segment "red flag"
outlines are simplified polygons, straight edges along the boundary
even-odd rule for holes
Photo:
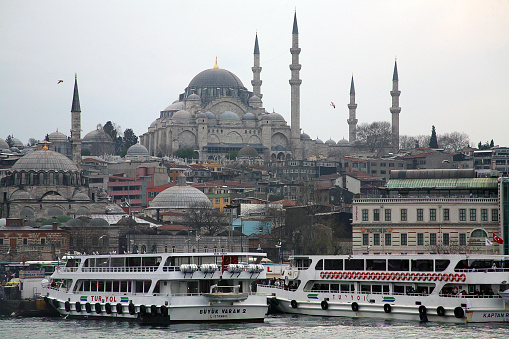
[[[503,239],[498,236],[494,233],[493,234],[493,241],[499,244],[503,244]]]

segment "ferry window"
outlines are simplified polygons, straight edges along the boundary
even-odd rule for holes
[[[128,292],[128,287],[130,284],[126,281],[121,281],[120,284],[120,292]],[[130,289],[129,290],[130,292]]]
[[[135,286],[135,293],[147,293],[150,288],[151,281],[135,281],[136,285]]]
[[[90,284],[90,291],[97,292],[97,281],[91,281]]]
[[[445,208],[444,207],[443,214],[443,220],[445,221],[449,221],[449,209]]]
[[[433,260],[431,259],[412,259],[411,262],[412,266],[412,271],[428,272],[432,272],[433,270]]]
[[[339,289],[339,284],[330,284],[330,292],[337,292],[341,291]]]
[[[90,258],[85,260],[84,267],[95,267],[95,258]]]
[[[445,270],[449,265],[450,264],[450,260],[445,260],[439,259],[441,260],[436,259],[438,260],[435,260],[435,271],[437,272],[441,272]]]
[[[361,289],[360,287],[361,293],[371,293],[371,285],[363,284],[361,284]]]
[[[131,267],[137,267],[141,266],[141,257],[129,257],[127,258],[126,259],[126,266]]]
[[[111,260],[111,267],[123,267],[124,265],[124,257],[112,257]]]
[[[198,281],[188,281],[187,286],[187,290],[188,294],[194,294],[198,293]]]
[[[386,271],[386,260],[384,259],[366,259],[366,264],[367,270],[382,271]]]
[[[343,292],[348,292],[352,291],[352,292],[354,291],[353,286],[351,286],[347,284],[341,284],[340,287],[340,291]],[[350,288],[351,287],[353,288]]]
[[[119,285],[120,287],[119,281],[113,281],[113,292],[120,292],[120,290]]]
[[[143,266],[159,266],[160,262],[161,264],[162,257],[144,257],[142,258]]]
[[[110,258],[96,258],[96,267],[109,267],[110,265]]]
[[[325,259],[324,262],[324,269],[327,270],[343,270],[343,260],[341,259]]]
[[[409,271],[409,260],[407,259],[389,259],[388,262],[388,270],[391,271]]]
[[[345,260],[345,270],[364,270],[364,259],[349,259]]]
[[[105,292],[112,292],[112,285],[113,285],[112,281],[105,281]]]
[[[315,266],[315,270],[323,270],[323,259],[320,259]],[[292,265],[295,266],[295,265],[296,264]]]
[[[160,281],[157,281],[157,282],[154,288],[153,293],[160,293]]]
[[[393,289],[393,293],[396,294],[404,294],[405,292],[405,287],[401,285],[394,285]]]

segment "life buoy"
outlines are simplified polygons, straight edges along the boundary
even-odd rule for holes
[[[75,305],[76,312],[80,313],[81,311],[81,306],[80,302],[76,302]]]
[[[123,312],[123,307],[121,303],[117,303],[116,306],[116,311],[118,314],[122,314]]]
[[[383,271],[381,274],[380,272],[380,280],[385,280],[386,279],[386,275]]]
[[[449,281],[452,281],[450,282],[454,281],[455,277],[455,274],[454,273],[450,273],[449,276]]]
[[[454,280],[455,282],[459,282],[460,280],[460,274],[456,273],[454,276]]]
[[[97,314],[100,314],[102,312],[102,308],[100,303],[96,303],[95,306],[95,310]]]
[[[112,312],[111,304],[110,303],[106,303],[105,306],[105,310],[107,314],[111,314]]]
[[[375,274],[375,278],[376,280],[380,280],[380,272],[376,272]]]
[[[454,310],[454,314],[456,318],[463,318],[465,313],[464,312],[463,308],[461,307],[456,307]]]
[[[419,315],[426,315],[427,311],[426,307],[424,305],[420,305],[422,306],[419,306]]]
[[[140,315],[145,315],[146,313],[146,306],[144,305],[140,305],[140,309],[139,311]]]
[[[442,281],[443,279],[443,274],[442,273],[438,273],[437,276],[438,281]]]
[[[325,278],[325,273],[326,272],[322,271],[320,273],[320,278],[323,279]]]
[[[397,273],[393,272],[391,274],[391,280],[396,280],[396,274]]]
[[[410,273],[410,280],[414,281],[415,279],[416,278],[415,273]]]
[[[436,273],[434,273],[431,275],[431,279],[434,281],[436,281],[438,278],[438,274]]]
[[[160,308],[161,315],[166,316],[168,316],[168,308],[166,306],[162,305]],[[277,301],[277,299],[273,299],[276,301]]]
[[[351,279],[352,276],[352,272],[346,272],[346,279]]]
[[[442,281],[446,281],[446,283],[449,279],[449,275],[446,273],[444,274],[442,274]]]
[[[466,280],[466,276],[463,272],[460,276],[461,282],[465,282]]]
[[[151,305],[151,315],[157,315],[157,306],[155,305]]]
[[[357,312],[359,310],[359,306],[358,303],[354,302],[351,304],[352,311]]]
[[[404,280],[410,280],[410,278],[411,274],[408,272],[404,273],[403,272],[402,278],[403,280],[403,274],[404,276]]]
[[[327,301],[325,300],[324,299],[321,303],[321,306],[322,310],[327,310],[329,306]]]
[[[396,272],[395,275],[395,280],[400,280],[401,278],[401,274],[398,272]]]
[[[341,272],[338,272],[338,279],[343,279],[343,272],[339,271]]]
[[[297,302],[295,301],[297,300],[292,300],[291,303],[290,302],[292,308],[296,309],[298,306]]]
[[[443,316],[445,315],[445,311],[444,307],[440,306],[438,306],[437,309],[437,315],[439,316]]]
[[[85,309],[87,313],[91,313],[92,309],[91,311],[91,307],[90,303],[86,303],[85,305]]]
[[[340,272],[336,272],[338,271],[334,272],[334,279],[338,279],[339,277]]]
[[[136,313],[135,310],[135,305],[131,302],[128,307],[129,313],[130,315],[134,315]]]
[[[458,292],[458,286],[453,286],[452,290],[454,294],[457,294]]]
[[[369,272],[364,272],[363,275],[362,279],[364,280],[369,279]]]
[[[386,303],[385,305],[384,303],[384,312],[387,313],[391,313],[392,309],[391,305]]]

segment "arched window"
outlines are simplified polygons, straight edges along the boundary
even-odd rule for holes
[[[97,236],[93,236],[92,239],[92,246],[98,246],[98,238]]]
[[[487,233],[483,230],[481,229],[477,229],[472,232],[470,237],[473,238],[485,238],[487,237]]]
[[[157,246],[154,244],[152,247],[152,248],[151,252],[153,253],[157,253]]]
[[[166,245],[164,248],[164,252],[167,253],[168,252],[168,248]]]
[[[142,245],[141,250],[141,252],[142,254],[146,253],[146,249],[147,250],[145,245]]]
[[[110,243],[109,236],[106,236],[106,235],[102,237],[103,239],[103,247],[109,247],[110,245]]]

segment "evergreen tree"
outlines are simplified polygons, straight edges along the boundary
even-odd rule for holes
[[[436,134],[435,127],[433,124],[432,129],[432,131],[429,144],[429,147],[433,149],[437,149],[439,148],[438,145],[437,135]]]
[[[490,149],[491,148],[495,146],[494,144],[494,140],[492,139],[491,139],[490,145]]]

